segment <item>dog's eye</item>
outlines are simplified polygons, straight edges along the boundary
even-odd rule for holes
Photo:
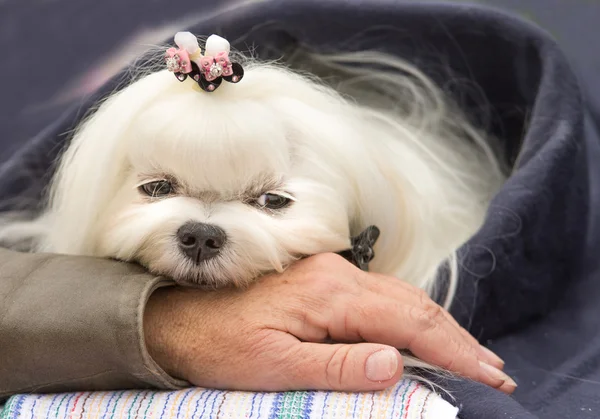
[[[295,200],[290,196],[286,194],[265,193],[258,198],[256,202],[261,207],[273,210],[281,209],[291,204]]]
[[[147,195],[151,197],[163,197],[168,195],[172,193],[173,189],[172,185],[169,181],[163,180],[155,181],[149,182],[140,186],[140,190]]]

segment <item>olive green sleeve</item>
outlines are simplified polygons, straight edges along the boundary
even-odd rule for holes
[[[173,285],[170,281],[149,274],[136,265],[96,258],[47,254],[27,254],[0,248],[0,400],[15,393],[140,388],[178,389],[188,384],[168,376],[150,357],[145,345],[143,333],[143,311],[150,294],[159,287]]]

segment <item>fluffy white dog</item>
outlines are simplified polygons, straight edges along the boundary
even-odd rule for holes
[[[377,53],[368,52],[333,56],[299,53],[297,66],[312,72],[294,71],[282,65],[240,58],[245,73],[239,83],[223,83],[213,92],[189,78],[181,82],[167,69],[151,72],[103,101],[76,131],[53,178],[47,206],[34,221],[7,223],[2,230],[2,242],[13,243],[33,238],[36,244],[32,250],[112,258],[138,262],[153,272],[171,277],[182,283],[213,287],[232,285],[243,286],[264,273],[282,270],[299,258],[324,252],[339,252],[350,248],[350,239],[372,224],[381,230],[369,270],[395,276],[430,291],[441,263],[448,262],[452,272],[448,303],[456,280],[455,250],[480,227],[490,198],[505,178],[486,138],[477,132],[422,73],[402,61]],[[203,56],[189,34],[178,35],[179,48],[188,51],[200,71],[201,58],[217,47],[229,50],[225,40],[212,37]]]

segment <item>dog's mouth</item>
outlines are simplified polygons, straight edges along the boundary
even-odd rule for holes
[[[188,278],[183,278],[174,280],[179,285],[207,291],[214,291],[226,288],[230,288],[234,286],[231,282],[225,281],[221,281],[206,279],[199,279],[191,280]]]
[[[225,276],[224,267],[220,266],[220,262],[215,258],[209,261],[201,261],[197,263],[192,262],[187,264],[186,269],[179,270],[176,275],[170,275],[178,285],[205,290],[216,290],[229,287],[234,286],[236,281],[230,279]]]
[[[183,279],[185,280],[178,280],[176,281],[178,284],[183,286],[197,288],[205,290],[215,290],[219,288],[214,282],[206,280],[193,281]]]

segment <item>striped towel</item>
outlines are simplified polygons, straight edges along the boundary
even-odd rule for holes
[[[402,380],[395,386],[384,391],[367,393],[312,392],[255,393],[231,391],[220,391],[198,388],[194,388],[178,391],[161,391],[84,392],[42,395],[31,394],[14,396],[9,399],[0,415],[0,419],[49,418],[81,419],[86,418],[112,419],[117,418],[154,418],[158,419],[179,418],[195,418],[316,419],[398,418],[403,419],[456,419],[458,410],[422,384],[411,380]]]

